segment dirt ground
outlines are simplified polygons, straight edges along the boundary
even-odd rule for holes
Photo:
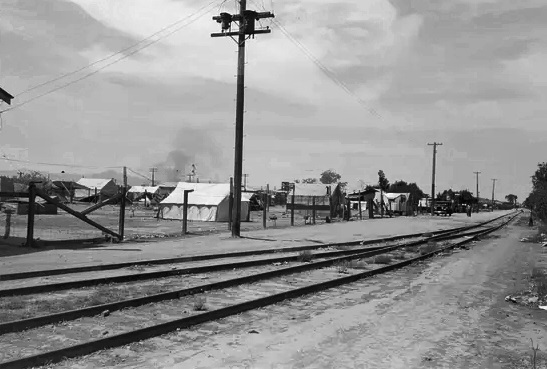
[[[504,297],[529,288],[532,268],[547,266],[547,255],[539,244],[519,242],[521,238],[536,232],[523,225],[511,225],[488,238],[470,245],[470,250],[459,250],[448,256],[439,256],[420,264],[338,288],[206,324],[121,348],[102,352],[53,366],[57,368],[83,368],[106,367],[129,368],[454,368],[534,368],[531,363],[531,338],[539,347],[536,368],[547,368],[547,311],[506,301]]]
[[[87,265],[165,258],[269,248],[278,250],[284,247],[351,241],[384,237],[452,228],[488,220],[506,213],[507,211],[475,214],[470,218],[462,214],[455,214],[451,217],[438,217],[422,216],[412,217],[378,218],[367,220],[283,228],[273,228],[244,231],[241,239],[232,239],[229,233],[212,234],[201,236],[172,239],[148,240],[137,242],[130,241],[116,244],[90,245],[74,247],[32,249],[15,246],[0,246],[0,274],[47,269],[54,269]]]

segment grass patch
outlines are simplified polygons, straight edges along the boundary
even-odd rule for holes
[[[308,262],[312,260],[313,258],[313,254],[310,250],[307,250],[300,252],[297,257],[297,261],[302,262]]]
[[[531,277],[535,283],[539,299],[542,300],[547,296],[547,275],[545,271],[545,270],[536,267],[532,269],[532,273]]]
[[[350,264],[350,267],[354,269],[365,269],[367,268],[367,264],[365,261],[357,260],[352,260]]]
[[[428,244],[423,246],[419,248],[420,255],[425,255],[435,251],[439,248],[438,247],[436,243],[430,243]]]
[[[407,259],[406,258],[406,256],[402,253],[397,253],[393,255],[393,258],[399,260]]]
[[[406,251],[412,253],[417,253],[420,249],[420,247],[418,246],[408,246],[403,249]]]
[[[390,264],[392,261],[392,257],[387,255],[379,255],[374,258],[374,263],[377,264]]]
[[[207,311],[206,300],[205,298],[201,296],[196,296],[193,303],[193,309],[196,311]]]
[[[337,270],[337,272],[342,274],[346,274],[349,272],[347,271],[350,264],[348,261],[344,260],[340,261],[338,261],[333,264],[333,265]]]
[[[32,296],[16,296],[0,298],[0,322],[4,322],[23,319],[56,313],[115,302],[139,296],[146,296],[160,293],[164,291],[161,286],[140,287],[136,286],[117,288],[111,287],[107,285],[103,285],[94,290],[90,290],[88,295],[84,296],[75,296],[65,295],[48,297],[43,295],[38,299]]]

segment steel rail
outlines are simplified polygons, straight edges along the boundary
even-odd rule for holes
[[[449,229],[409,234],[376,239],[351,241],[339,243],[331,243],[316,245],[297,246],[278,249],[268,249],[234,252],[230,253],[197,255],[193,256],[158,259],[153,259],[130,262],[106,264],[77,267],[57,269],[42,270],[5,274],[0,274],[0,281],[23,279],[67,274],[120,269],[134,266],[151,265],[159,265],[227,258],[243,257],[275,253],[295,252],[340,246],[347,246],[368,245],[376,243],[395,241],[407,238],[415,238],[430,233],[439,235],[465,229],[471,229],[485,225],[509,215],[508,213],[490,220],[469,226],[465,226]]]
[[[181,275],[214,272],[237,268],[253,267],[272,263],[283,262],[297,261],[298,255],[288,256],[219,264],[167,270],[147,272],[117,276],[95,278],[63,282],[21,287],[8,289],[0,289],[0,297],[16,296],[57,291],[114,283],[123,283],[169,277]],[[331,257],[341,255],[349,255],[361,252],[374,250],[374,248],[368,248],[364,249],[359,249],[336,251],[324,252],[318,255],[318,257]],[[455,230],[446,230],[432,237],[432,239],[438,239],[456,232],[459,232],[461,228]],[[468,227],[464,227],[464,229],[471,229],[484,226],[484,223],[490,223],[508,215],[507,214],[489,221]]]
[[[147,304],[170,300],[198,293],[226,288],[238,285],[245,284],[290,274],[299,273],[306,271],[330,266],[338,262],[360,258],[365,258],[374,256],[396,250],[400,248],[416,246],[427,243],[434,239],[439,240],[459,238],[476,235],[484,231],[480,230],[461,235],[447,235],[440,238],[437,236],[400,245],[386,246],[377,250],[369,250],[362,252],[332,259],[304,264],[238,278],[208,284],[136,298],[78,309],[42,316],[3,323],[0,324],[0,334],[22,331],[28,329],[64,321],[74,320],[79,318],[97,315],[106,310],[111,312],[130,307],[135,307]]]
[[[461,246],[474,240],[483,235],[491,233],[503,227],[518,215],[518,213],[508,220],[497,226],[484,230],[472,237],[455,243],[443,248],[421,256],[384,267],[320,283],[307,286],[241,303],[211,311],[124,333],[72,346],[6,362],[0,363],[0,368],[26,368],[55,363],[70,358],[87,355],[97,351],[122,346],[138,341],[155,337],[180,329],[242,313],[243,312],[275,304],[282,301],[299,297],[357,281],[365,278],[395,270],[429,258],[445,251]]]

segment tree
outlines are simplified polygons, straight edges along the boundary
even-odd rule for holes
[[[505,199],[514,206],[516,205],[516,202],[518,197],[516,195],[512,194],[507,194],[509,195],[505,196]]]
[[[413,206],[417,206],[421,198],[425,197],[424,193],[419,187],[416,183],[408,183],[404,181],[400,180],[390,185],[387,192],[396,193],[410,193],[410,201]]]
[[[547,163],[543,162],[538,164],[538,168],[532,177],[533,190],[525,201],[525,206],[531,209],[534,214],[543,221],[547,220]]]
[[[341,175],[337,173],[333,170],[329,169],[321,173],[320,182],[324,184],[332,184],[336,183],[341,179]]]
[[[382,170],[379,170],[378,174],[379,178],[378,184],[379,184],[380,189],[385,192],[389,189],[390,184],[389,181]]]
[[[302,178],[301,183],[308,184],[314,184],[318,182],[316,178],[305,178],[307,179],[303,179]]]

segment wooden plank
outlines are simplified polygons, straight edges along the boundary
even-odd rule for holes
[[[117,195],[92,206],[88,208],[87,208],[80,212],[81,215],[86,215],[98,209],[115,201],[121,197],[121,194],[117,194]]]
[[[0,193],[0,197],[10,197],[17,198],[15,197],[27,198],[29,197],[29,193],[27,192],[5,192],[1,191]]]
[[[63,204],[58,200],[52,198],[39,189],[36,189],[36,194],[41,197],[48,202],[56,205],[63,210],[81,220],[108,234],[109,234],[121,240],[121,236],[115,232],[97,223],[76,211],[67,206]]]

